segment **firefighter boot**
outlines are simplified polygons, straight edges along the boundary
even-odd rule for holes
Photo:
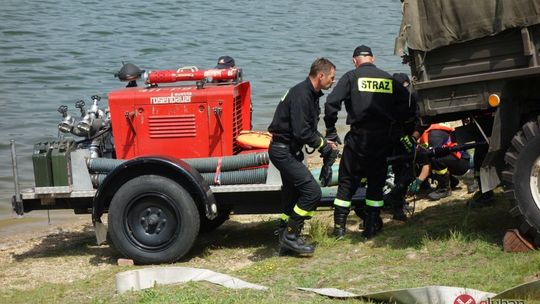
[[[471,208],[481,208],[490,206],[494,204],[494,195],[492,190],[483,193],[480,191],[477,192],[470,201],[467,202],[467,206]]]
[[[281,219],[279,219],[275,230],[274,231],[274,235],[277,235],[279,239],[280,236],[281,238],[281,236],[285,230],[287,226],[287,222],[285,220]]]
[[[382,220],[380,216],[380,207],[378,207],[366,206],[366,218],[364,222],[364,230],[361,234],[368,239],[374,237],[382,228]]]
[[[339,239],[343,238],[346,232],[346,223],[347,217],[349,213],[349,208],[339,206],[335,206],[334,213],[334,228],[333,235],[336,239],[340,240]]]
[[[279,241],[286,230],[287,226],[287,221],[280,219],[278,225],[276,229],[275,234],[278,235],[278,239]],[[292,254],[293,252],[290,250],[284,247],[280,247],[279,252],[279,256],[283,256]],[[303,237],[299,236],[298,239],[298,243],[304,246],[305,242],[305,241]],[[299,231],[302,231],[304,226],[304,222],[302,222],[299,227]]]
[[[404,199],[400,199],[402,200],[398,200],[391,202],[393,203],[392,208],[393,214],[393,218],[394,220],[403,221],[407,221],[407,216],[404,209],[405,207],[405,203],[406,203]]]
[[[314,246],[310,244],[305,244],[305,242],[300,236],[301,230],[303,226],[304,219],[302,218],[290,217],[287,223],[286,229],[280,238],[280,254],[289,251],[299,254],[313,254],[314,250]]]
[[[384,202],[384,206],[390,206],[393,217],[394,220],[403,221],[407,221],[407,216],[404,209],[406,204],[404,197],[407,191],[407,187],[400,184],[397,184],[391,192],[384,196],[383,200]]]
[[[274,234],[278,236],[278,241],[280,241],[286,229],[287,225],[287,221],[283,220],[284,219],[279,219],[276,229],[275,228]],[[289,255],[291,252],[287,249],[283,248],[280,246],[278,254],[281,256]]]
[[[438,182],[438,185],[436,190],[428,194],[428,198],[431,200],[438,200],[447,197],[451,195],[450,180],[450,173],[447,171],[446,173],[441,175],[437,174],[435,174],[435,178]]]
[[[474,179],[467,184],[467,193],[474,193],[479,190],[479,185],[476,179]]]
[[[450,175],[450,186],[451,190],[455,190],[457,189],[460,182],[459,179],[454,176],[455,175]]]

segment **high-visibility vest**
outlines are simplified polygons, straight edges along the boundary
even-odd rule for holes
[[[430,131],[435,130],[439,130],[444,131],[449,133],[448,139],[446,143],[442,145],[444,146],[442,147],[452,147],[457,145],[457,143],[452,141],[452,136],[451,138],[450,133],[455,132],[454,128],[451,127],[445,124],[431,124],[427,130],[425,130],[421,137],[418,139],[420,145],[429,145],[428,139],[429,133]],[[452,152],[452,153],[456,158],[461,159],[462,155],[462,153],[458,151],[459,152]]]

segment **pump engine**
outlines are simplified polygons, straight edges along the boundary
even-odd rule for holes
[[[199,70],[195,68],[184,68],[179,70],[148,71],[143,75],[147,87],[128,87],[109,93],[109,105],[117,158],[126,159],[147,155],[167,155],[177,157],[188,158],[235,155],[241,150],[235,140],[240,132],[251,128],[251,95],[249,82],[241,80],[241,69]],[[159,86],[163,83],[179,82],[183,81],[182,85]]]

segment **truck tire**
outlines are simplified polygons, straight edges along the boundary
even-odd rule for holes
[[[538,121],[530,121],[522,126],[522,129],[513,138],[510,146],[505,155],[505,161],[509,167],[502,174],[505,185],[505,195],[515,203],[510,212],[514,216],[519,218],[522,223],[519,228],[520,232],[532,238],[537,245],[540,245],[540,127]]]
[[[199,231],[200,223],[198,210],[192,197],[183,187],[176,182],[168,178],[156,175],[144,175],[132,179],[121,186],[115,194],[110,205],[108,217],[109,226],[108,230],[113,244],[118,251],[138,264],[152,264],[173,262],[181,258],[190,250]]]

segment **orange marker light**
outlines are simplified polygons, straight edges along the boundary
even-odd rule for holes
[[[495,107],[499,106],[500,102],[500,97],[496,94],[490,94],[488,98],[488,102],[491,107]]]

